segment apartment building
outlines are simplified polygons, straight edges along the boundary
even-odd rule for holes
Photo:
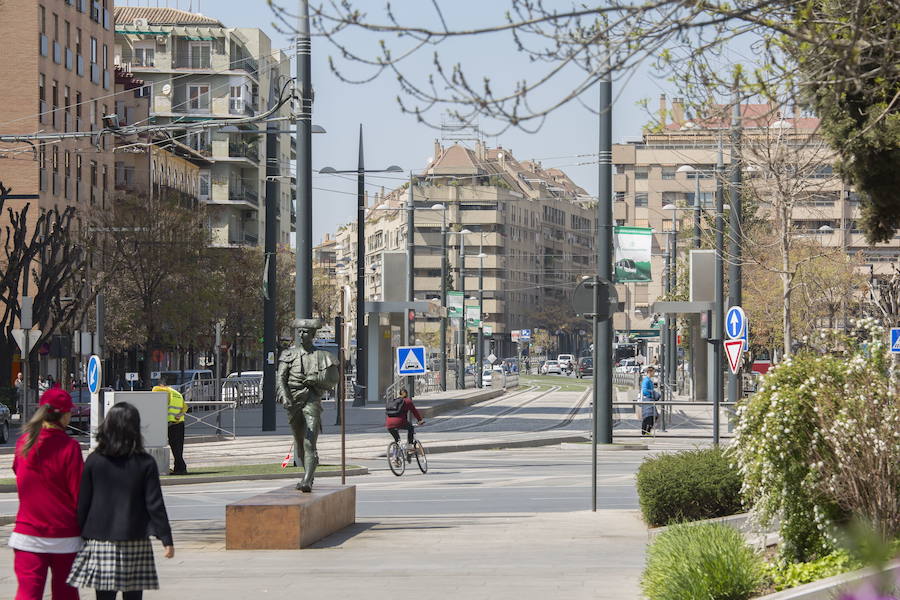
[[[703,118],[693,118],[686,113],[682,101],[675,97],[670,106],[663,95],[660,99],[660,128],[644,133],[641,139],[613,145],[614,181],[614,217],[616,224],[651,227],[655,230],[652,251],[652,283],[619,285],[620,297],[626,299],[626,311],[614,319],[616,329],[650,329],[650,306],[663,292],[663,257],[671,230],[693,228],[693,209],[698,189],[700,208],[711,213],[717,181],[714,171],[720,146],[726,170],[730,162],[730,110],[723,106],[719,113]],[[787,161],[796,169],[796,200],[792,212],[792,235],[805,236],[829,247],[839,247],[849,254],[861,253],[867,263],[872,264],[875,274],[889,272],[889,264],[900,259],[900,235],[887,243],[869,247],[858,227],[859,201],[857,194],[832,171],[833,154],[817,135],[819,119],[802,113],[794,114],[769,104],[746,104],[741,106],[744,185],[752,187],[744,195],[756,195],[764,201],[774,182],[773,168],[779,170],[777,156],[768,153],[774,147],[782,148]],[[759,217],[772,218],[771,209],[762,201]],[[685,242],[679,237],[679,254],[686,254]],[[674,211],[662,208],[671,204],[685,210]]]
[[[118,144],[114,151],[114,184],[117,195],[127,194],[145,198],[164,198],[185,208],[195,208],[199,202],[201,173],[209,171],[213,163],[212,159],[178,140],[160,132],[148,132]],[[150,97],[142,93],[144,81],[125,71],[123,67],[115,66],[116,113],[121,126],[146,123],[150,115]]]
[[[103,116],[113,109],[113,52],[114,36],[110,0],[6,0],[0,6],[0,36],[4,41],[3,59],[0,63],[0,77],[6,84],[0,88],[0,104],[3,108],[0,129],[2,134],[62,133],[100,130]],[[90,137],[85,138],[28,143],[0,144],[0,182],[13,190],[9,206],[16,209],[29,202],[36,208],[75,206],[80,211],[106,208],[112,191],[112,141],[108,136],[101,139],[99,148]],[[30,214],[34,217],[39,213],[33,208]],[[1,224],[7,215],[0,215]]]
[[[114,63],[145,82],[139,93],[149,100],[149,124],[186,123],[213,119],[222,121],[222,128],[198,130],[175,130],[171,139],[208,158],[209,164],[200,169],[198,197],[208,208],[212,245],[219,247],[255,246],[262,243],[265,215],[264,199],[266,177],[265,122],[246,123],[240,121],[261,115],[276,106],[284,83],[291,77],[288,56],[271,48],[271,41],[261,30],[252,28],[228,28],[215,18],[172,8],[116,7]],[[292,201],[295,183],[291,177],[277,177],[278,197],[278,243],[288,245],[295,220]],[[279,134],[275,159],[282,173],[287,174],[295,155],[290,134]],[[288,100],[268,118],[289,117],[291,105]],[[285,130],[287,121],[279,121],[278,129]]]
[[[534,315],[540,308],[554,303],[568,307],[572,290],[581,276],[592,273],[596,222],[595,200],[558,169],[545,169],[536,161],[518,161],[509,149],[488,147],[478,141],[472,149],[457,143],[446,147],[436,142],[432,161],[421,174],[414,176],[414,295],[419,300],[441,299],[442,227],[446,222],[450,289],[460,290],[459,270],[462,265],[466,296],[478,296],[479,289],[484,292],[483,323],[492,328],[498,351],[508,355],[515,351],[509,335],[512,330],[535,327]],[[394,252],[406,253],[408,189],[404,186],[388,193],[378,193],[368,202],[365,257],[366,263],[366,291],[368,299],[382,299],[384,254]],[[341,283],[351,283],[355,277],[356,227],[352,222],[337,231],[336,264]],[[432,320],[416,325],[417,333],[438,331],[438,321]],[[460,262],[460,245],[464,252],[464,260]],[[484,283],[479,287],[479,273]]]

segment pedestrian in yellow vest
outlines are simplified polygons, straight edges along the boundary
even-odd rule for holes
[[[163,374],[159,385],[153,387],[152,391],[163,391],[169,394],[168,409],[168,440],[174,461],[174,468],[169,474],[176,475],[186,475],[187,471],[183,456],[185,429],[184,416],[187,411],[187,407],[183,396],[171,387],[175,383],[173,375]]]

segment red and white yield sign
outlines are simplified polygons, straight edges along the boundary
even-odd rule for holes
[[[740,366],[744,341],[743,339],[725,340],[724,345],[729,364],[732,374],[736,374]]]

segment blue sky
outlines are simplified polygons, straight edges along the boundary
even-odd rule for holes
[[[433,143],[441,132],[416,122],[414,117],[402,114],[395,99],[401,90],[389,74],[363,85],[343,84],[328,68],[328,55],[338,56],[336,48],[323,38],[313,39],[314,122],[324,127],[328,134],[313,136],[313,169],[330,166],[340,169],[356,168],[358,125],[364,124],[366,168],[383,168],[396,163],[406,171],[421,169],[433,154]],[[578,102],[572,102],[552,113],[538,133],[530,134],[511,128],[497,137],[485,138],[490,146],[500,145],[511,150],[518,159],[542,159],[545,166],[560,167],[593,195],[597,190],[597,165],[577,165],[593,159],[575,156],[598,152],[597,117]],[[461,62],[475,82],[488,74],[498,86],[517,80],[534,78],[543,71],[515,52],[511,36],[505,34],[491,37],[471,38],[438,47],[447,63]],[[669,85],[653,76],[647,67],[621,76],[614,83],[613,142],[639,137],[648,114],[636,102],[648,97],[653,108],[660,93],[671,90]],[[355,180],[314,174],[314,240],[355,218]],[[260,27],[272,38],[274,48],[290,49],[290,39],[274,30],[272,14],[263,0],[224,1],[201,0],[198,11],[222,21],[226,26]],[[450,27],[501,23],[507,1],[456,0],[441,3]],[[408,18],[435,24],[431,3],[418,0],[395,1],[393,5]],[[429,75],[433,49],[426,49],[409,61],[404,73],[422,81]],[[373,19],[383,20],[383,0],[358,0],[356,5],[368,8]],[[373,48],[378,38],[355,35],[346,41],[355,49]],[[389,189],[403,182],[393,178],[368,178],[370,193],[382,185]],[[178,0],[178,8],[198,10],[198,0]],[[597,106],[596,89],[581,98],[587,106]],[[560,90],[575,83],[574,73],[560,81]],[[482,128],[497,132],[497,125],[483,120]],[[147,5],[147,0],[131,0],[122,4]],[[294,8],[297,0],[282,0],[284,7]],[[160,5],[176,6],[176,0],[160,0]],[[430,113],[440,122],[440,111]],[[157,6],[157,0],[150,0],[150,6]],[[563,0],[559,6],[571,5]]]

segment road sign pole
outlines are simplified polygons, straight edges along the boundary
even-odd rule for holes
[[[599,382],[599,372],[598,351],[600,335],[598,315],[599,305],[599,286],[595,282],[593,290],[592,334],[594,343],[592,345],[592,359],[593,363],[592,376],[593,393],[592,414],[592,511],[597,512],[597,473],[598,469],[597,458],[597,442],[599,434],[598,408],[600,403]]]

